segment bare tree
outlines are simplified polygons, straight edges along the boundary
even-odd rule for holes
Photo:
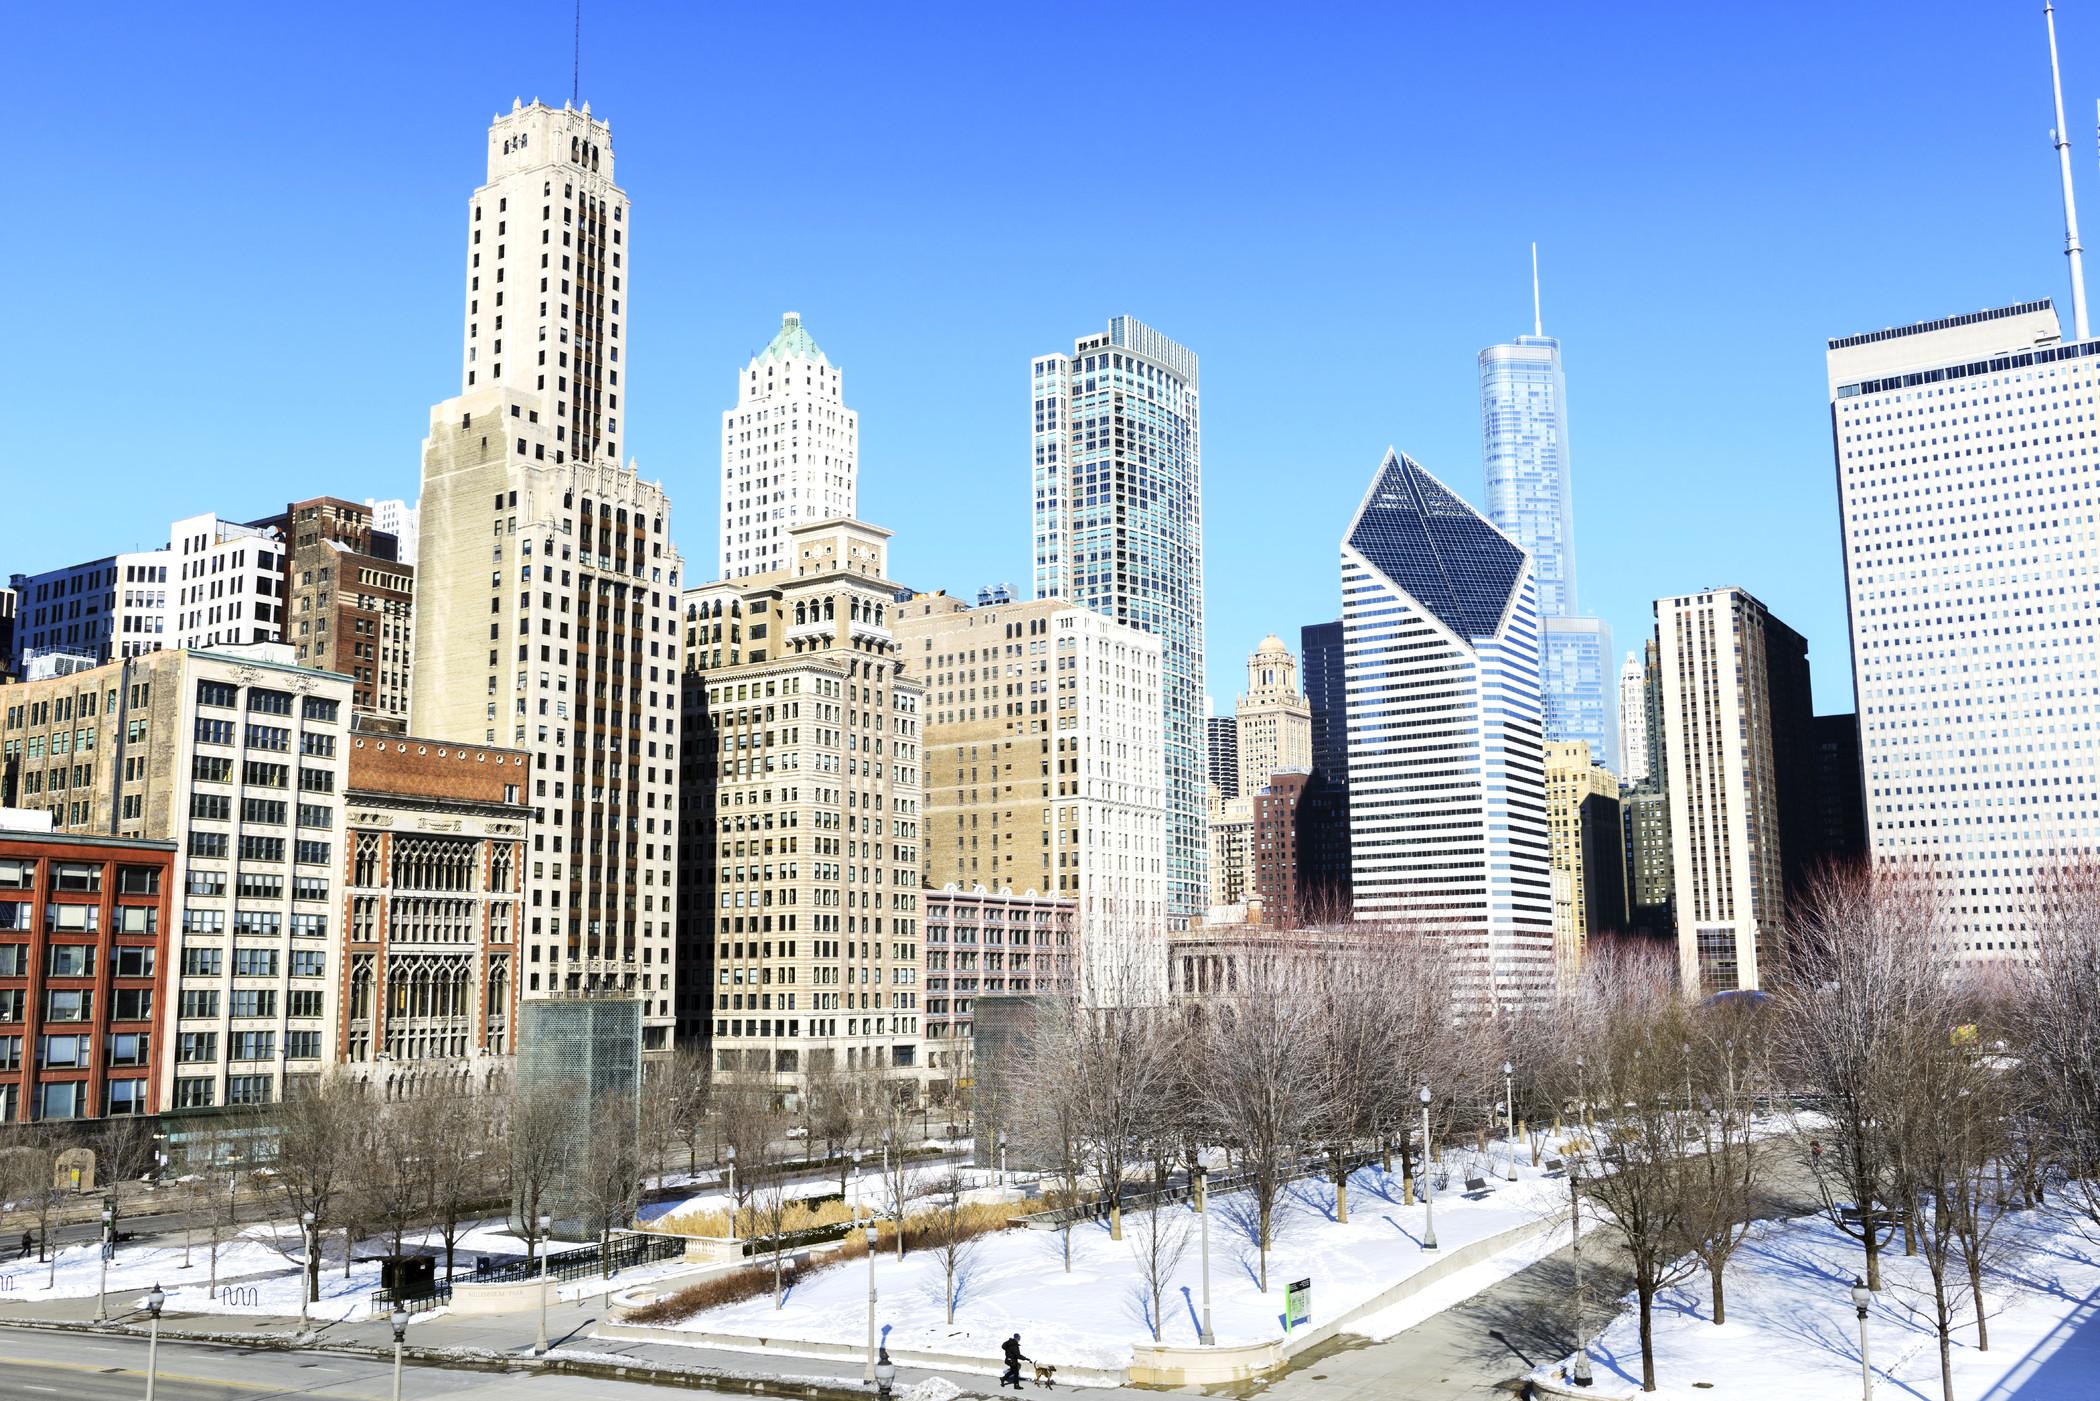
[[[577,1088],[566,1082],[519,1077],[512,1082],[505,1106],[504,1141],[512,1230],[526,1242],[528,1268],[543,1245],[539,1217],[548,1210],[565,1169],[570,1145],[570,1100]]]
[[[1810,1166],[1832,1226],[1862,1244],[1868,1287],[1881,1288],[1880,1254],[1896,1226],[1902,1164],[1892,1133],[1909,1068],[1905,1063],[1910,1030],[1940,1014],[1945,982],[1939,962],[1940,908],[1926,873],[1884,869],[1876,872],[1828,872],[1817,878],[1792,918],[1776,1003],[1781,1022],[1775,1044],[1783,1050],[1782,1071],[1796,1091],[1812,1095],[1829,1126],[1811,1137]]]
[[[1189,1218],[1177,1205],[1163,1209],[1155,1195],[1136,1219],[1133,1230],[1127,1242],[1138,1269],[1142,1301],[1146,1307],[1146,1321],[1155,1342],[1161,1341],[1164,1318],[1164,1302],[1189,1248],[1192,1236]]]
[[[736,1221],[750,1195],[763,1178],[765,1166],[772,1157],[772,1147],[787,1124],[770,1090],[759,1087],[724,1087],[715,1094],[717,1130],[725,1149],[733,1151],[737,1171],[724,1177],[734,1180],[730,1205],[732,1234],[738,1234]]]
[[[1709,1274],[1712,1323],[1725,1324],[1725,1269],[1757,1216],[1767,1151],[1753,1131],[1756,1096],[1763,1087],[1761,1041],[1766,1029],[1764,1011],[1754,1006],[1735,1004],[1707,1009],[1691,1029],[1686,1047],[1688,1092],[1698,1097],[1688,1108],[1687,1195],[1684,1204],[1684,1232],[1689,1246]]]
[[[50,1243],[50,1230],[63,1193],[57,1185],[57,1154],[62,1143],[48,1124],[37,1122],[0,1126],[0,1188],[8,1199],[24,1203],[36,1225],[38,1260],[50,1262],[48,1287],[55,1286],[55,1267],[59,1250]]]
[[[1130,1172],[1145,1159],[1153,1121],[1171,1081],[1167,1012],[1156,995],[1158,970],[1152,966],[1151,944],[1135,929],[1116,918],[1086,932],[1089,975],[1086,995],[1067,1010],[1067,1039],[1072,1058],[1062,1069],[1076,1081],[1081,1138],[1107,1214],[1112,1239],[1121,1240],[1121,1193]]]
[[[598,1237],[603,1278],[611,1278],[611,1233],[632,1225],[642,1170],[635,1099],[614,1089],[601,1095],[590,1109],[590,1130],[578,1179],[578,1197],[588,1228]]]
[[[1074,997],[1044,998],[1022,1034],[1020,1054],[1008,1056],[1002,1074],[1009,1095],[1007,1119],[1019,1150],[1053,1182],[1056,1206],[1076,1207],[1085,1190],[1087,1160],[1081,1104],[1082,1089],[1066,1071],[1080,1038],[1079,1023],[1084,1013]],[[1059,1222],[1059,1242],[1065,1270],[1070,1273],[1073,1264],[1071,1215],[1068,1211]],[[1194,1093],[1194,1079],[1189,1079],[1189,1093]]]
[[[948,1324],[954,1324],[956,1308],[968,1292],[980,1243],[965,1212],[965,1189],[960,1175],[949,1173],[933,1183],[926,1193],[933,1206],[923,1215],[931,1248],[942,1272],[943,1286],[942,1296]]]
[[[1686,1205],[1695,1188],[1688,1167],[1689,1115],[1680,1108],[1686,1016],[1667,957],[1628,949],[1611,956],[1592,956],[1581,977],[1594,1004],[1608,1010],[1608,1016],[1591,1030],[1588,1076],[1604,1112],[1598,1143],[1580,1184],[1584,1193],[1606,1210],[1601,1220],[1625,1247],[1636,1296],[1644,1391],[1656,1390],[1652,1309],[1656,1295],[1697,1268],[1697,1257],[1682,1253],[1687,1236]]]
[[[847,1193],[852,1151],[861,1145],[869,1115],[864,1078],[841,1067],[834,1052],[821,1051],[814,1053],[806,1081],[801,1106],[810,1148],[822,1147],[824,1157],[837,1166],[841,1196]]]
[[[437,1130],[437,1116],[442,1111],[436,1100],[416,1096],[367,1106],[367,1115],[352,1127],[356,1133],[350,1148],[360,1168],[346,1177],[350,1185],[342,1194],[346,1201],[354,1195],[358,1200],[358,1209],[346,1214],[377,1226],[388,1240],[391,1257],[401,1259],[406,1237],[427,1214],[432,1184],[431,1140]]]
[[[698,1148],[707,1135],[713,1083],[710,1065],[705,1051],[689,1044],[679,1044],[667,1060],[648,1069],[643,1081],[641,1093],[642,1150],[645,1162],[660,1184],[669,1170],[670,1151],[676,1145],[687,1152],[689,1173],[697,1172]]]
[[[1258,1258],[1258,1285],[1266,1293],[1268,1256],[1278,1225],[1278,1211],[1301,1150],[1318,1124],[1329,1118],[1329,1087],[1307,1050],[1317,1035],[1317,1003],[1303,994],[1303,957],[1276,945],[1251,941],[1236,952],[1237,985],[1211,1000],[1205,1043],[1205,1073],[1198,1091],[1215,1131],[1236,1145],[1248,1195],[1247,1227]]]
[[[310,1214],[316,1239],[333,1225],[348,1225],[348,1213],[342,1210],[348,1203],[353,1184],[368,1165],[359,1161],[359,1148],[370,1109],[361,1086],[346,1074],[325,1074],[314,1079],[289,1082],[285,1096],[272,1115],[278,1148],[272,1176],[292,1215],[303,1220]],[[310,1252],[305,1280],[310,1303],[319,1300],[319,1252]]]
[[[2028,1086],[2034,1101],[2026,1118],[2032,1137],[2031,1145],[2012,1145],[2023,1156],[2022,1195],[2039,1197],[2043,1164],[2055,1166],[2072,1203],[2085,1216],[2090,1232],[2100,1234],[2100,861],[2086,859],[2066,863],[2037,877],[2029,922],[2035,934],[2035,959],[2008,1001],[2014,1009],[2012,1043],[2023,1069],[2017,1080]]]
[[[422,1141],[428,1160],[428,1207],[430,1218],[442,1241],[447,1279],[456,1271],[456,1248],[479,1214],[503,1189],[496,1172],[503,1145],[489,1141],[489,1125],[501,1109],[487,1091],[461,1091],[453,1093],[433,1093],[425,1098],[432,1114]]]

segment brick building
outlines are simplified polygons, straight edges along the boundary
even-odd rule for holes
[[[970,1074],[968,1057],[973,1035],[973,1007],[977,996],[1030,996],[1073,987],[1076,900],[1009,890],[992,891],[980,884],[966,891],[953,884],[924,892],[926,1065],[931,1077],[929,1092],[942,1099]]]
[[[1281,931],[1298,928],[1312,915],[1300,880],[1301,810],[1311,776],[1306,770],[1273,772],[1252,799],[1251,886],[1262,902],[1263,923]]]
[[[284,559],[284,638],[301,664],[351,677],[353,712],[383,721],[381,728],[404,729],[408,718],[414,561],[402,559],[398,540],[375,526],[371,507],[323,496],[287,506],[284,527],[289,544]]]
[[[378,1082],[389,1099],[410,1083],[444,1080],[458,1085],[483,1085],[515,1055],[525,848],[532,811],[527,793],[529,756],[525,751],[361,731],[348,739],[342,951],[336,962],[342,1012],[335,1055],[343,1063]]]
[[[158,1091],[175,843],[56,832],[38,815],[0,809],[0,1123],[154,1114],[160,1109]]]

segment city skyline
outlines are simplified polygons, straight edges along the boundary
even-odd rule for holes
[[[1472,355],[1529,321],[1528,243],[1539,240],[1547,325],[1563,338],[1580,392],[1584,598],[1629,649],[1647,629],[1653,598],[1729,582],[1754,590],[1810,637],[1822,711],[1848,709],[1841,570],[1819,361],[1825,337],[2064,291],[2044,57],[2032,27],[1955,9],[1894,39],[1865,11],[1799,45],[1806,10],[1731,36],[1739,66],[1718,93],[1658,62],[1610,97],[1561,74],[1544,56],[1609,50],[1637,20],[1541,17],[1536,45],[1492,84],[1436,73],[1421,139],[1380,154],[1354,140],[1306,157],[1293,136],[1306,123],[1347,130],[1375,85],[1336,81],[1271,135],[1177,76],[1145,102],[1148,115],[1181,105],[1208,130],[1172,208],[1145,211],[1147,236],[1191,220],[1232,234],[1102,261],[1046,264],[1025,249],[1031,178],[980,158],[1026,128],[997,101],[985,132],[928,136],[932,99],[905,98],[862,130],[809,138],[855,233],[711,217],[712,194],[746,159],[691,139],[685,32],[609,8],[586,17],[581,93],[617,134],[625,184],[649,191],[637,213],[646,307],[634,324],[636,413],[620,443],[677,503],[683,550],[704,559],[701,525],[718,518],[720,376],[761,349],[789,308],[818,326],[865,422],[863,514],[925,542],[905,583],[960,592],[1023,575],[1028,522],[1012,495],[987,498],[988,529],[948,539],[933,503],[1026,470],[1013,365],[1082,326],[1130,313],[1197,350],[1211,379],[1207,494],[1209,691],[1229,696],[1249,646],[1336,612],[1324,568],[1363,461],[1397,440],[1446,465],[1478,453]],[[398,52],[399,18],[381,10],[326,29],[299,18],[258,36],[214,16],[139,19],[134,44],[73,65],[55,17],[27,16],[23,50],[53,55],[25,74],[45,175],[78,223],[69,240],[14,247],[49,273],[25,288],[24,321],[49,328],[18,382],[51,412],[17,438],[18,461],[83,461],[119,479],[120,515],[0,524],[4,567],[33,572],[152,541],[160,524],[203,508],[258,515],[282,506],[280,441],[306,424],[315,383],[329,385],[330,433],[301,437],[316,488],[411,496],[429,390],[457,365],[458,216],[485,154],[477,133],[516,96],[559,102],[569,89],[568,10],[553,4],[473,41],[483,66],[463,78],[446,56],[473,17],[436,14],[428,56]],[[1814,91],[1820,124],[1865,114],[1864,86],[1898,90],[1930,55],[1955,49],[1991,103],[1869,172],[1814,138],[1814,123],[1745,114]],[[290,57],[327,44],[332,68],[387,52],[388,142],[331,143],[325,164],[304,154],[317,124],[310,94],[264,71],[233,105],[174,101],[173,73],[185,94],[265,49]],[[176,145],[220,151],[221,195],[240,195],[253,237],[243,278],[214,291],[207,316],[186,287],[146,296],[207,221],[208,196],[177,177]],[[1694,333],[1752,433],[1703,434],[1700,396],[1655,396],[1649,378],[1656,339]],[[1308,388],[1307,413],[1274,414],[1261,385],[1279,336],[1345,333],[1383,327]],[[1945,161],[1976,173],[1975,197],[1892,249],[1867,210],[1910,198]],[[160,367],[111,415],[84,362],[87,330],[121,309],[133,353]],[[836,88],[879,32],[846,15],[804,55],[816,87]],[[255,389],[239,432],[207,427],[192,413],[205,363]],[[1492,109],[1488,90],[1518,79],[1580,119],[1543,136]],[[1477,41],[1470,19],[1364,20],[1422,57]],[[2100,23],[2076,9],[2058,17],[2070,90],[2100,69]],[[1492,186],[1479,163],[1517,130],[1541,148],[1521,189]],[[1390,217],[1433,192],[1465,196],[1463,220],[1396,232]],[[1221,151],[1254,142],[1248,158],[1284,186],[1257,200]],[[901,143],[916,169],[883,192],[870,148]],[[125,234],[148,217],[176,231],[172,249],[141,255]],[[1252,558],[1271,542],[1281,589],[1225,567]],[[937,34],[917,64],[949,69],[968,36]],[[732,16],[722,41],[755,44],[767,22]],[[150,100],[174,114],[147,132],[121,115]],[[1150,19],[1129,34],[1138,58],[1170,41]],[[713,101],[735,104],[761,81],[736,71]],[[1364,167],[1339,196],[1309,197],[1352,162]],[[1311,41],[1285,38],[1277,62],[1311,63]],[[1613,154],[1607,161],[1552,158],[1570,142]],[[970,99],[986,80],[965,75],[940,100]],[[1702,111],[1699,124],[1656,123],[1656,112]],[[2089,155],[2075,151],[2076,174],[2096,189]]]

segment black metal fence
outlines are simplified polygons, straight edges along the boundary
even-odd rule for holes
[[[684,1252],[684,1239],[648,1233],[624,1233],[615,1236],[603,1254],[598,1243],[546,1254],[544,1261],[520,1259],[484,1268],[477,1266],[470,1283],[513,1283],[539,1277],[543,1271],[548,1278],[558,1281],[607,1276],[639,1265],[677,1257]]]

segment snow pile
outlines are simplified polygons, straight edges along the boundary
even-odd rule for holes
[[[1654,1309],[1657,1397],[1691,1401],[1850,1401],[1861,1394],[1859,1327],[1848,1290],[1865,1265],[1860,1246],[1819,1217],[1757,1223],[1724,1274],[1726,1325],[1712,1325],[1709,1281],[1703,1271],[1663,1293]],[[1990,1350],[1979,1352],[1963,1267],[1952,1266],[1963,1285],[1955,1311],[1953,1384],[1955,1396],[2067,1401],[2091,1396],[2100,1370],[2100,1329],[2085,1328],[2100,1309],[2100,1254],[2073,1219],[2050,1210],[2009,1215],[1994,1239],[2009,1255],[1983,1282]],[[1938,1396],[1940,1381],[1931,1281],[1923,1259],[1903,1257],[1899,1235],[1894,1252],[1882,1256],[1883,1284],[1867,1319],[1868,1349],[1876,1390]],[[1641,1359],[1636,1314],[1630,1296],[1590,1349],[1596,1384],[1589,1394],[1603,1398],[1640,1396]],[[1566,1359],[1533,1375],[1550,1380],[1569,1364]]]
[[[1072,1264],[1066,1269],[1061,1232],[1014,1229],[981,1238],[959,1289],[953,1325],[947,1321],[942,1261],[932,1248],[914,1251],[900,1264],[887,1249],[876,1257],[877,1321],[891,1350],[963,1355],[995,1364],[1002,1340],[1018,1330],[1028,1356],[1062,1367],[1120,1369],[1131,1364],[1133,1343],[1151,1341],[1150,1308],[1138,1256],[1146,1237],[1144,1212],[1126,1211],[1123,1242],[1111,1240],[1105,1222],[1083,1222],[1072,1230]],[[1306,1180],[1293,1185],[1283,1204],[1269,1261],[1269,1290],[1260,1292],[1246,1194],[1219,1194],[1210,1213],[1211,1322],[1221,1345],[1279,1338],[1287,1283],[1310,1277],[1312,1326],[1369,1300],[1440,1256],[1421,1249],[1425,1207],[1401,1204],[1401,1180],[1373,1166],[1352,1175],[1348,1224],[1335,1221],[1333,1184]],[[868,1266],[855,1260],[795,1283],[777,1312],[770,1294],[705,1312],[669,1329],[761,1337],[786,1346],[866,1336]],[[1521,1158],[1520,1182],[1509,1183],[1502,1161],[1483,1171],[1492,1189],[1471,1201],[1457,1192],[1465,1171],[1452,1162],[1453,1184],[1435,1202],[1435,1226],[1443,1252],[1556,1213],[1567,1194],[1564,1181],[1546,1178]],[[1162,1208],[1168,1234],[1186,1233],[1186,1244],[1167,1288],[1162,1342],[1195,1344],[1203,1288],[1197,1216],[1182,1205]],[[1498,1262],[1500,1273],[1466,1270],[1472,1293],[1537,1257],[1517,1250]],[[1431,1311],[1465,1296],[1437,1286]]]

